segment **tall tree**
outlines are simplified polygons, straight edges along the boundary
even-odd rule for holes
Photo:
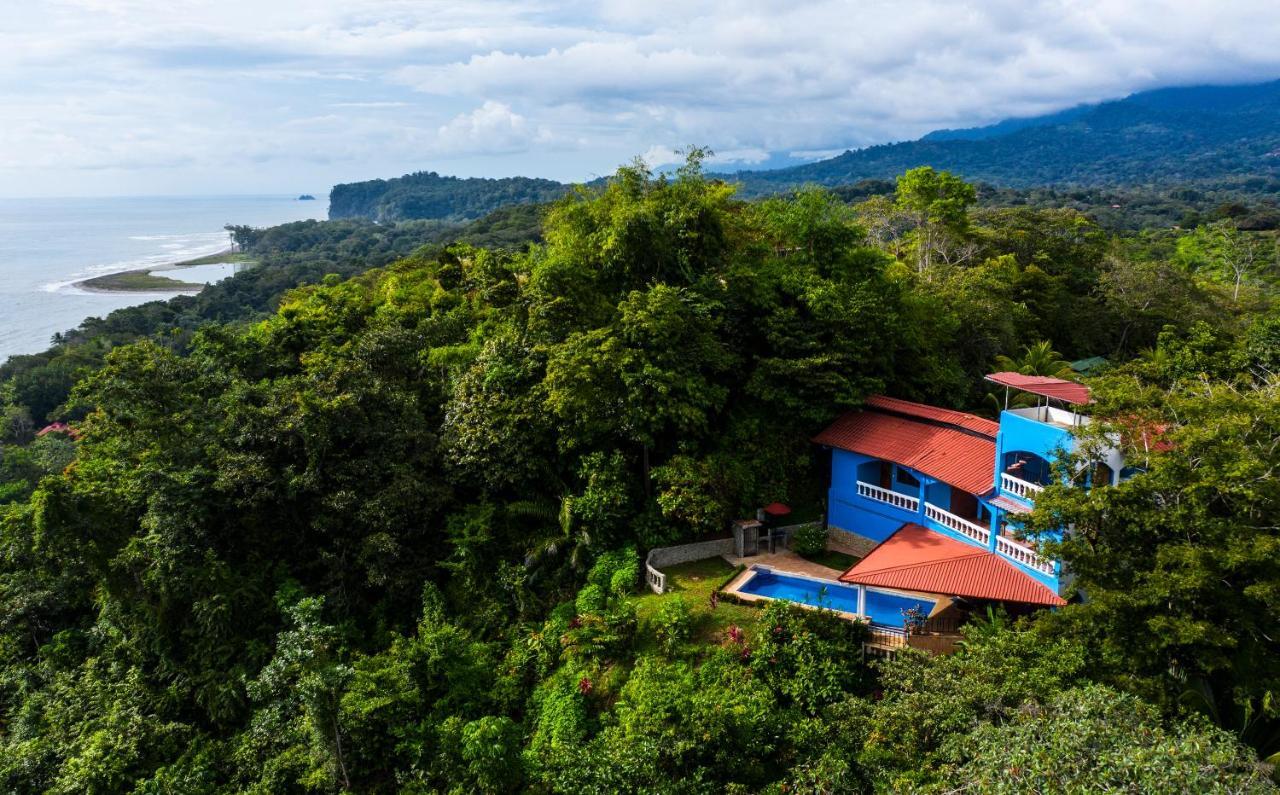
[[[976,250],[976,246],[965,238],[969,223],[968,210],[977,200],[975,188],[949,172],[935,170],[927,165],[909,170],[898,179],[895,200],[896,207],[907,215],[914,227],[916,268],[920,274],[927,275],[936,258],[950,264],[956,264],[970,258]]]

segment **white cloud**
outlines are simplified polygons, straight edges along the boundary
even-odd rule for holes
[[[513,112],[509,105],[487,100],[483,105],[468,113],[460,114],[438,129],[436,152],[443,154],[492,154],[527,151],[534,144],[551,144],[551,134],[546,129],[534,129],[522,115]]]
[[[685,158],[680,152],[673,148],[656,144],[651,146],[639,157],[645,164],[652,168],[658,168],[683,162]]]
[[[1046,111],[1162,85],[1266,79],[1280,76],[1280,19],[1271,0],[833,0],[647,1],[379,0],[37,0],[15,5],[0,33],[0,193],[146,191],[186,174],[192,190],[267,190],[302,181],[312,184],[426,168],[490,175],[517,173],[575,179],[605,172],[641,151],[655,167],[678,161],[677,150],[692,144],[711,146],[722,164],[757,164],[776,151],[807,158],[926,132]]]

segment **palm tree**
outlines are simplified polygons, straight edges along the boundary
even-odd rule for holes
[[[1069,380],[1074,375],[1069,362],[1062,358],[1060,353],[1052,349],[1050,341],[1042,341],[1025,347],[1021,357],[1015,359],[1004,355],[997,356],[995,363],[998,371],[1015,372],[1025,375],[1043,376]]]
[[[572,570],[579,571],[584,568],[588,559],[592,539],[586,529],[579,524],[573,510],[573,497],[566,495],[557,500],[549,499],[519,501],[507,504],[507,512],[512,515],[524,517],[542,523],[544,533],[525,557],[525,568],[536,569],[559,558],[564,558]]]
[[[995,369],[1002,372],[1014,372],[1025,375],[1044,376],[1069,380],[1075,375],[1069,363],[1054,349],[1048,341],[1043,341],[1024,347],[1022,356],[1015,358],[1003,355],[996,356]],[[994,392],[988,392],[987,399],[989,407],[997,417],[1003,407],[1014,408],[1026,408],[1035,404],[1035,398],[1030,394],[1018,391],[1008,394],[1007,405],[1004,397]]]

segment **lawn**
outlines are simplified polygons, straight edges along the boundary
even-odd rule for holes
[[[757,608],[721,601],[713,610],[710,601],[711,593],[735,572],[735,568],[721,558],[717,557],[671,567],[664,569],[667,579],[668,593],[658,595],[648,591],[634,598],[641,628],[639,640],[640,651],[654,651],[657,642],[647,627],[665,602],[678,596],[684,599],[694,619],[694,642],[717,643],[730,625],[747,626],[755,621],[758,614]]]
[[[860,558],[833,550],[824,550],[817,553],[800,556],[810,561],[842,572],[853,566]]]

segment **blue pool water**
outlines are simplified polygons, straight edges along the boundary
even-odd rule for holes
[[[740,588],[741,592],[770,598],[781,599],[851,613],[857,613],[857,587],[783,574],[767,569],[757,568],[754,575]],[[902,596],[867,588],[865,610],[873,623],[893,627],[903,627],[903,610],[917,606],[926,616],[934,609],[935,601]]]

